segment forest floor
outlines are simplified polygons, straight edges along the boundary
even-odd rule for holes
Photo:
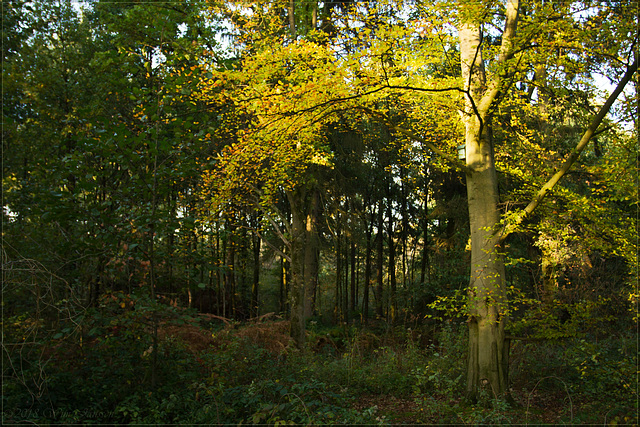
[[[511,389],[512,405],[500,405],[495,408],[480,408],[469,404],[452,392],[425,392],[418,395],[414,393],[407,394],[406,387],[400,387],[396,392],[372,393],[356,388],[353,393],[355,401],[349,406],[358,413],[375,407],[376,420],[384,424],[417,424],[429,425],[458,423],[463,424],[474,424],[485,422],[492,424],[580,424],[587,421],[607,425],[634,425],[626,422],[630,417],[612,417],[607,421],[607,408],[598,408],[606,413],[593,414],[593,406],[588,404],[583,396],[568,394],[567,385],[561,378],[540,377],[532,390],[520,389]],[[309,337],[312,358],[320,353],[326,354],[327,346],[338,362],[350,354],[372,351],[376,353],[381,347],[397,356],[408,351],[400,336],[379,337],[373,333],[360,331],[344,345],[329,332],[323,334],[311,333]],[[273,354],[284,355],[292,348],[288,332],[288,321],[273,321],[264,323],[259,322],[231,328],[227,326],[218,337],[216,346],[220,347],[220,340],[235,338],[246,339]],[[556,387],[538,387],[544,379],[552,379]],[[191,343],[195,350],[203,344],[201,336]],[[373,361],[362,359],[360,369],[367,369],[364,365]],[[404,367],[401,371],[408,372],[417,369]],[[385,361],[382,361],[381,371],[385,369]],[[405,355],[408,364],[410,356]]]
[[[36,357],[22,375],[41,379],[41,394],[37,399],[20,384],[10,381],[3,384],[3,407],[16,409],[3,414],[3,424],[19,423],[46,424],[108,423],[113,424],[280,424],[317,425],[329,424],[430,425],[511,425],[572,424],[627,425],[638,424],[637,397],[632,379],[637,373],[637,356],[631,337],[593,344],[583,339],[573,342],[512,346],[510,377],[512,402],[484,397],[478,405],[464,401],[465,325],[448,322],[443,324],[389,328],[381,323],[364,328],[353,325],[323,325],[319,322],[311,322],[304,351],[295,349],[290,338],[288,321],[266,315],[249,322],[232,322],[217,316],[178,312],[158,322],[157,336],[159,351],[155,369],[150,354],[153,334],[145,311],[127,310],[104,317],[96,317],[93,326],[80,342],[73,335],[52,340],[46,347],[30,353]],[[121,310],[122,305],[117,301],[112,305]],[[88,414],[97,414],[95,419],[86,418]]]
[[[440,413],[426,413],[417,402],[421,397],[400,397],[385,395],[364,395],[359,397],[353,409],[361,410],[375,406],[382,417],[391,424],[437,425],[443,423],[443,419]],[[520,420],[515,424],[563,424],[566,417],[567,407],[564,403],[562,398],[558,399],[558,396],[548,395],[537,404],[528,406],[520,402],[526,402],[527,398],[523,393],[513,393],[516,401],[519,406],[511,409],[503,416],[512,420]],[[445,397],[435,398],[441,408],[460,408],[461,400],[452,400]],[[466,425],[465,418],[460,417],[460,422]],[[579,407],[573,409],[579,412]],[[448,413],[446,409],[441,412]]]

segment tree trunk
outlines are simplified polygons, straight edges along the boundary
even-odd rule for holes
[[[348,323],[350,319],[349,306],[349,297],[350,295],[348,283],[349,279],[349,272],[350,264],[349,266],[348,245],[348,235],[345,235],[344,239],[343,260],[343,272],[342,276],[344,280],[343,283],[344,295],[342,303],[343,303],[343,315],[344,321]]]
[[[221,250],[220,240],[220,236],[221,232],[220,227],[218,222],[216,226],[216,231],[215,260],[217,273],[216,300],[216,315],[224,317],[224,312],[221,305],[224,298],[223,295],[223,272],[222,268],[223,263],[222,254],[224,251],[224,246]]]
[[[320,212],[320,195],[318,190],[314,189],[311,195],[310,205],[306,220],[306,228],[305,232],[306,236],[305,249],[304,277],[305,293],[304,312],[305,320],[312,316],[315,310],[315,301],[317,290],[319,262],[319,248],[318,225],[318,220]]]
[[[253,236],[253,253],[254,257],[253,272],[253,276],[251,298],[251,304],[250,317],[257,317],[259,314],[259,289],[260,267],[260,254],[261,240],[259,236]]]
[[[372,266],[372,244],[371,240],[372,236],[373,218],[373,211],[370,220],[368,224],[365,224],[366,230],[366,243],[365,266],[364,280],[363,299],[363,306],[362,310],[363,316],[363,323],[366,324],[368,319],[369,305],[369,300]]]
[[[379,202],[377,224],[378,229],[376,238],[377,240],[377,283],[375,295],[376,297],[376,314],[378,318],[383,317],[383,303],[382,299],[383,289],[383,238],[384,217],[383,212],[383,203],[382,200]]]
[[[304,272],[306,224],[305,217],[302,211],[301,207],[304,201],[304,192],[301,188],[287,192],[291,208],[291,245],[290,302],[291,306],[290,321],[290,334],[294,341],[296,347],[302,349],[305,341],[305,326],[304,307],[305,293]]]
[[[107,262],[105,256],[99,255],[97,264],[96,272],[92,277],[89,283],[89,292],[88,305],[92,307],[97,307],[99,302],[100,296],[103,291],[102,286],[104,281],[105,275],[105,270]]]
[[[279,287],[279,312],[283,314],[287,314],[288,310],[288,303],[287,305],[288,297],[288,286],[289,276],[288,271],[287,260],[282,256],[280,262]]]
[[[476,400],[478,392],[486,387],[491,397],[503,395],[507,389],[507,373],[504,368],[505,346],[504,335],[505,317],[501,315],[506,309],[506,298],[504,282],[504,263],[499,251],[499,236],[494,232],[499,222],[497,181],[489,137],[481,140],[468,133],[467,138],[467,163],[474,166],[474,171],[467,174],[468,205],[470,220],[471,244],[471,272],[468,292],[469,316],[469,346],[467,396],[472,400]]]
[[[223,295],[223,316],[227,317],[231,317],[234,312],[235,303],[234,299],[235,289],[235,243],[234,239],[235,227],[229,220],[228,225],[229,228],[227,232],[225,250],[224,286]]]
[[[407,290],[407,247],[408,241],[409,219],[407,210],[408,196],[405,182],[406,180],[406,168],[402,166],[400,167],[401,189],[401,240],[402,244],[401,248],[402,264],[402,279],[403,289]]]
[[[174,287],[174,282],[173,278],[174,272],[175,232],[173,228],[170,228],[168,232],[167,245],[167,256],[168,260],[167,265],[168,267],[167,278],[169,285],[169,293],[172,294],[176,291]],[[168,196],[169,212],[170,220],[173,221],[177,216],[177,203],[178,195],[176,189],[176,185],[172,183]]]
[[[342,305],[342,290],[341,286],[342,282],[342,278],[341,237],[341,231],[338,226],[336,232],[335,239],[336,269],[335,292],[335,300],[334,313],[335,321],[339,322],[343,320]]]
[[[429,249],[430,244],[429,223],[430,223],[428,214],[429,208],[429,194],[430,188],[428,176],[429,169],[426,163],[424,171],[425,175],[424,202],[423,225],[423,254],[421,262],[421,274],[420,283],[425,284],[431,282],[430,270]]]
[[[541,259],[541,272],[542,280],[541,299],[549,308],[557,294],[557,279],[555,262],[551,258],[551,256],[543,249]]]
[[[239,231],[238,242],[238,254],[236,262],[236,284],[234,292],[234,312],[233,310],[234,319],[246,318],[250,310],[251,298],[248,284],[250,281],[248,274],[249,255],[250,249],[247,243],[249,240],[246,227],[243,226]]]
[[[508,347],[505,342],[505,312],[507,303],[504,279],[505,275],[504,263],[500,251],[500,237],[497,232],[500,222],[498,206],[499,199],[489,112],[503,83],[497,73],[487,84],[482,53],[481,23],[474,20],[461,23],[459,30],[462,78],[465,83],[465,106],[462,117],[465,126],[466,168],[467,193],[471,236],[471,267],[468,294],[469,320],[469,346],[466,396],[474,402],[483,391],[491,398],[502,396],[507,392],[508,356]],[[509,0],[506,10],[506,20],[498,62],[505,62],[512,49],[511,44],[515,35],[518,13],[518,0]]]
[[[390,305],[389,303],[390,314],[389,318],[392,323],[396,320],[397,312],[396,277],[395,243],[394,240],[394,225],[392,209],[391,192],[390,183],[387,186],[387,198],[388,236],[389,266],[388,266],[390,290]]]
[[[295,1],[293,0],[289,0],[288,3],[287,8],[289,28],[291,39],[294,40],[296,39],[296,29],[295,6]]]
[[[352,235],[350,257],[351,271],[350,275],[351,275],[350,279],[351,295],[351,308],[350,306],[351,311],[355,313],[357,304],[356,279],[356,247],[355,242]]]

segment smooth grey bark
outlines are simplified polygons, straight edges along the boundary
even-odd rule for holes
[[[576,146],[556,172],[538,192],[513,222],[501,226],[498,205],[498,196],[491,132],[490,112],[495,106],[497,95],[508,87],[508,71],[493,74],[487,81],[483,65],[480,24],[471,20],[461,24],[459,28],[462,76],[465,83],[465,107],[462,116],[465,127],[466,171],[471,238],[471,268],[468,292],[469,322],[469,354],[468,358],[467,397],[474,401],[483,389],[487,389],[492,397],[506,395],[508,387],[508,363],[509,341],[505,339],[504,331],[507,302],[504,278],[504,263],[500,254],[500,247],[508,235],[533,212],[545,197],[573,165],[595,134],[597,129],[619,95],[638,69],[637,58],[628,70],[594,118]],[[499,55],[497,61],[503,69],[507,70],[506,63],[513,55],[513,46],[517,28],[519,0],[508,0],[506,10],[506,18]]]
[[[475,402],[480,392],[485,391],[493,398],[507,393],[508,356],[504,329],[506,317],[502,315],[507,307],[504,262],[500,253],[500,237],[497,232],[500,221],[498,206],[499,198],[491,133],[490,110],[504,83],[499,74],[493,75],[491,80],[487,81],[483,62],[481,23],[473,19],[461,23],[459,30],[462,78],[465,83],[465,107],[461,115],[465,128],[467,198],[470,221],[471,263],[470,280],[468,289],[469,329],[469,340],[466,397]],[[504,63],[511,54],[518,18],[518,0],[509,0],[506,9],[506,19],[498,61]]]

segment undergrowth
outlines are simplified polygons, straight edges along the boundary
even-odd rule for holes
[[[5,369],[3,385],[3,424],[17,423],[210,424],[259,424],[282,425],[436,423],[471,425],[525,423],[637,423],[635,384],[636,350],[632,334],[613,336],[604,341],[516,342],[512,345],[510,377],[513,401],[496,400],[494,396],[484,396],[473,406],[462,399],[465,384],[466,324],[447,322],[436,328],[411,329],[383,329],[312,325],[304,351],[293,349],[287,335],[288,322],[280,321],[212,328],[203,326],[194,313],[174,319],[166,318],[160,324],[155,388],[152,379],[152,338],[146,316],[125,313],[118,317],[93,315],[90,330],[78,336],[72,334],[42,343],[23,360],[5,355],[5,366],[14,366],[13,372]]]

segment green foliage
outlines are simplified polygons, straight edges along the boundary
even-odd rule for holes
[[[416,379],[416,394],[431,393],[435,392],[449,396],[460,394],[464,386],[464,376],[465,372],[464,357],[467,351],[465,338],[467,333],[466,323],[456,323],[452,321],[447,321],[435,338],[437,342],[431,344],[428,349],[429,355],[426,366],[414,370],[413,374]]]
[[[509,330],[513,335],[547,339],[555,339],[571,337],[596,337],[606,335],[615,317],[609,311],[610,299],[601,297],[594,301],[588,300],[580,301],[572,304],[555,301],[550,304],[542,304],[534,300],[528,300],[528,309],[522,317],[511,324]]]
[[[563,356],[568,366],[571,367],[573,376],[578,378],[575,383],[575,391],[589,397],[593,401],[604,400],[615,404],[616,408],[630,410],[637,401],[637,395],[632,380],[636,374],[637,356],[631,336],[622,336],[617,339],[607,339],[602,342],[596,343],[580,339],[567,346]]]
[[[521,414],[487,393],[472,407],[459,400],[465,378],[465,319],[475,300],[469,298],[468,216],[464,175],[449,158],[466,132],[459,113],[464,100],[459,41],[452,31],[462,18],[478,18],[484,28],[501,28],[505,16],[502,2],[470,2],[466,7],[439,2],[296,2],[292,12],[281,3],[117,1],[80,2],[37,0],[4,0],[3,6],[3,181],[2,246],[3,322],[3,423],[266,423],[270,424],[377,423],[388,415],[372,405],[354,409],[365,394],[418,401],[424,421],[478,424],[519,422]],[[627,89],[572,169],[524,223],[520,209],[566,158],[599,107],[604,94],[594,74],[615,82],[625,71],[637,40],[637,4],[576,2],[536,2],[521,7],[515,56],[496,66],[499,42],[489,31],[481,38],[489,86],[514,63],[490,112],[503,224],[518,229],[504,244],[508,303],[500,311],[514,340],[510,375],[516,397],[573,399],[583,405],[584,414],[563,413],[563,421],[633,422],[637,367],[633,332],[637,322],[637,93]],[[310,327],[310,346],[302,351],[266,349],[227,330],[216,334],[216,347],[197,349],[182,337],[154,335],[165,328],[186,328],[208,338],[194,311],[157,304],[159,294],[172,304],[196,306],[236,320],[273,311],[286,312],[292,272],[273,259],[293,255],[286,248],[293,234],[287,228],[293,208],[308,209],[310,188],[319,192],[317,234],[322,237],[316,319],[368,320],[362,304],[364,279],[383,284],[368,302],[381,308],[374,329],[362,330],[356,324]],[[254,245],[247,230],[258,232],[273,245]],[[426,313],[431,331],[416,339]],[[353,243],[354,259],[343,250]]]
[[[113,294],[104,298],[101,306],[86,313],[83,341],[64,325],[52,347],[44,346],[47,358],[38,364],[35,351],[32,359],[23,358],[22,379],[44,374],[46,381],[41,395],[31,393],[13,376],[3,381],[3,402],[5,406],[4,422],[68,423],[219,424],[381,424],[408,417],[415,422],[457,424],[505,424],[535,420],[541,400],[547,395],[566,400],[560,415],[567,421],[601,422],[604,418],[620,422],[634,420],[635,392],[630,379],[634,378],[637,358],[634,334],[615,336],[597,342],[588,338],[535,342],[513,342],[510,378],[515,395],[522,407],[518,409],[491,395],[481,393],[478,404],[470,405],[458,398],[464,388],[464,377],[467,327],[465,323],[447,322],[437,328],[432,343],[425,347],[408,331],[385,332],[379,336],[370,331],[348,328],[333,330],[333,338],[344,337],[344,344],[333,352],[288,350],[282,353],[273,353],[231,329],[214,332],[218,344],[197,353],[181,338],[165,337],[158,348],[158,386],[153,390],[150,381],[150,346],[152,342],[148,318],[156,309],[144,296]],[[360,400],[370,396],[413,402],[414,411],[401,414],[391,407],[361,406]],[[164,327],[197,327],[196,321],[190,312],[163,310],[161,317]],[[318,339],[332,334],[317,326]]]
[[[199,378],[199,372],[192,367],[198,365],[193,355],[187,352],[181,342],[166,340],[157,348],[159,364],[153,368],[151,362],[153,316],[160,311],[144,296],[119,294],[104,296],[100,307],[86,311],[82,318],[77,318],[83,331],[65,325],[49,340],[41,344],[41,354],[46,355],[40,362],[36,359],[25,365],[28,360],[22,355],[24,371],[10,381],[7,389],[14,392],[5,403],[15,409],[10,416],[29,413],[34,417],[26,417],[40,422],[73,423],[84,422],[126,422],[137,419],[152,419],[155,423],[175,417],[174,411],[185,411],[166,404],[168,397],[160,397],[164,413],[156,414],[146,412],[154,394],[163,396],[173,387],[182,386]],[[162,317],[165,322],[181,325],[192,323],[194,319],[190,315],[163,310]],[[33,376],[36,372],[44,379],[45,385],[38,387],[43,391],[34,396],[35,385],[25,384],[20,390],[18,378]],[[162,385],[158,390],[151,390],[150,381],[152,369],[156,369]],[[33,398],[24,400],[30,393]]]
[[[446,318],[463,318],[468,316],[467,301],[466,292],[459,290],[455,290],[451,296],[437,296],[435,300],[427,306],[436,312],[440,312],[442,314],[427,314],[424,318],[431,318],[442,321]]]
[[[635,336],[629,333],[621,333],[597,341],[581,338],[567,338],[555,341],[546,341],[533,343],[516,341],[512,344],[511,377],[514,389],[522,389],[526,396],[527,412],[540,405],[540,401],[551,395],[556,396],[564,402],[563,417],[567,422],[602,422],[618,416],[618,420],[625,419],[629,422],[638,416],[634,409],[637,401],[637,394],[630,380],[636,376],[637,355],[635,351]]]
[[[510,405],[503,399],[497,399],[493,396],[489,396],[486,390],[483,390],[480,394],[479,401],[486,403],[483,405],[481,404],[472,406],[469,412],[465,414],[462,418],[466,424],[477,425],[499,425],[512,424],[513,420],[512,414],[509,413]]]
[[[358,414],[342,406],[346,400],[344,394],[335,393],[324,383],[314,380],[291,384],[285,381],[267,379],[269,380],[252,381],[249,385],[226,390],[223,398],[234,414],[236,418],[244,419],[246,423],[259,424],[306,424],[359,423],[368,423],[374,420],[373,413],[371,409]]]

